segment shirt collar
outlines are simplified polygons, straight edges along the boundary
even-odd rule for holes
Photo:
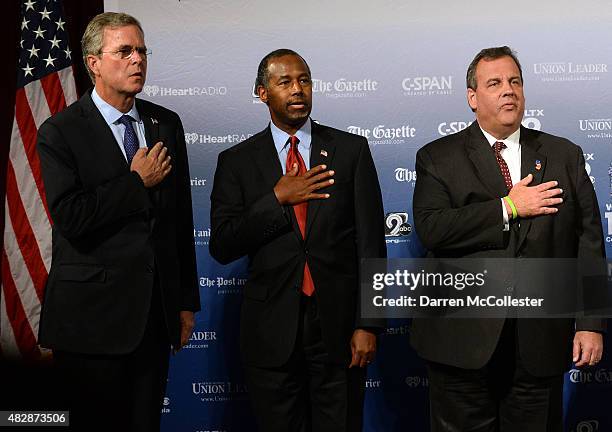
[[[134,103],[131,109],[126,113],[121,112],[101,98],[94,87],[91,96],[94,103],[100,112],[107,123],[108,124],[116,124],[120,117],[124,115],[128,115],[134,119],[135,121],[140,122],[140,117],[138,112],[136,108],[136,104]]]
[[[501,142],[505,144],[507,148],[512,149],[516,149],[520,148],[520,126],[516,131],[509,135],[506,139],[500,140],[497,139],[486,131],[480,127],[481,130],[488,142],[492,147],[497,141]]]
[[[299,146],[309,154],[311,145],[311,122],[309,118],[300,129],[294,134],[299,140]],[[289,134],[279,128],[271,120],[270,127],[276,151],[280,154],[285,147],[290,136]]]

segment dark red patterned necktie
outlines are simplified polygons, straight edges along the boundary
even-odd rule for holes
[[[501,150],[506,148],[506,146],[503,142],[495,142],[494,147],[495,156],[505,182],[506,186],[509,192],[513,186],[511,177],[508,166],[506,162],[501,155]]]
[[[290,148],[287,155],[286,164],[286,173],[292,170],[294,164],[298,165],[298,171],[297,175],[304,175],[306,172],[306,166],[297,146],[298,146],[299,140],[296,136],[292,136],[289,138]],[[293,208],[298,225],[303,238],[305,237],[306,223],[307,219],[308,201],[294,205]],[[302,292],[307,296],[311,296],[314,292],[314,285],[310,271],[307,263],[305,264],[302,287]]]

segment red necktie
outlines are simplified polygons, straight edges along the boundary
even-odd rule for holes
[[[289,139],[290,143],[290,148],[287,155],[286,164],[286,173],[292,170],[295,163],[298,167],[298,171],[297,175],[304,175],[306,172],[306,166],[302,157],[297,147],[300,140],[295,136],[291,136]],[[303,238],[305,237],[306,221],[307,219],[308,201],[294,205],[293,208],[298,225]],[[307,263],[305,263],[302,287],[302,292],[307,296],[311,296],[314,292],[314,285],[310,271]]]
[[[509,192],[513,186],[511,177],[508,166],[506,162],[501,155],[501,150],[506,148],[506,146],[503,142],[495,142],[494,147],[495,156],[505,182],[506,186]]]

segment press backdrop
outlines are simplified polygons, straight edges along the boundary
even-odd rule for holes
[[[437,0],[427,2],[342,0],[297,2],[226,0],[121,0],[105,2],[105,10],[127,12],[137,17],[144,27],[147,45],[151,50],[147,83],[141,96],[178,112],[184,124],[190,162],[197,255],[203,309],[199,316],[189,347],[172,359],[162,421],[164,431],[255,431],[239,361],[238,344],[239,307],[245,276],[245,260],[222,267],[208,255],[210,194],[218,153],[264,128],[269,120],[268,110],[253,94],[253,84],[259,59],[272,50],[284,47],[296,50],[309,62],[314,80],[312,117],[321,123],[368,137],[383,192],[389,257],[417,257],[424,252],[413,230],[412,195],[416,176],[414,168],[416,150],[428,142],[466,127],[474,118],[465,101],[465,71],[473,56],[483,47],[508,45],[516,50],[523,67],[526,99],[524,126],[567,137],[583,148],[589,174],[598,194],[607,250],[611,253],[612,225],[612,56],[611,5],[605,0],[568,1],[564,0],[497,2],[474,0],[468,3]],[[378,358],[369,368],[366,386],[365,431],[424,431],[428,429],[427,380],[422,363],[408,345],[408,321],[392,321],[381,340]],[[595,368],[581,371],[573,370],[566,375],[565,399],[567,431],[575,432],[612,431],[610,408],[612,393],[611,349],[605,359]]]

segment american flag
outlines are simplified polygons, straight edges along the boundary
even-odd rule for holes
[[[1,265],[0,322],[0,355],[6,358],[37,359],[42,355],[37,345],[38,324],[45,284],[51,263],[51,221],[46,202],[36,147],[37,130],[45,120],[76,100],[77,96],[72,67],[72,54],[68,45],[68,35],[59,0],[22,1],[20,18],[21,38],[19,44],[20,54],[17,66],[17,82],[15,110],[6,174],[5,223]]]

